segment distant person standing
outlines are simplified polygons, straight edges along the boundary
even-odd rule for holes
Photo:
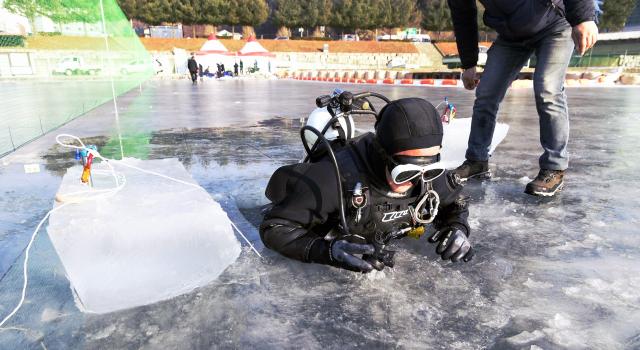
[[[525,192],[532,195],[553,196],[564,187],[564,172],[568,166],[567,146],[569,135],[569,117],[564,86],[565,75],[575,46],[580,56],[594,45],[597,39],[598,29],[595,23],[595,8],[593,0],[479,0],[485,8],[484,23],[498,32],[498,37],[488,52],[487,62],[479,84],[476,78],[476,67],[479,53],[478,42],[477,6],[475,0],[448,0],[458,48],[463,70],[462,79],[465,88],[472,90],[477,87],[472,117],[472,122],[465,162],[455,170],[461,179],[489,177],[488,154],[495,127],[498,109],[510,84],[533,54],[538,58],[533,79],[535,102],[539,118],[540,140],[544,152],[539,158],[539,172],[535,179],[527,184]]]
[[[243,67],[244,67],[243,62],[241,59],[239,65],[240,74],[244,74]]]
[[[190,58],[189,58],[187,63],[187,67],[189,71],[193,85],[196,85],[198,76],[197,74],[198,72],[198,65],[195,59],[195,55],[192,53]]]
[[[234,64],[234,76],[238,76],[238,72],[239,66],[237,62],[235,63]]]
[[[201,82],[203,82],[203,76],[204,74],[203,67],[200,63],[198,66],[198,71],[199,77]]]

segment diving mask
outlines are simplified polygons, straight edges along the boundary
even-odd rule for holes
[[[394,167],[391,170],[391,178],[394,183],[398,185],[415,179],[421,176],[423,182],[430,182],[442,175],[445,171],[440,161],[440,154],[433,156],[413,156],[397,155],[389,158]]]

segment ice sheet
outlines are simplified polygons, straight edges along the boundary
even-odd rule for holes
[[[444,124],[443,150],[441,154],[442,160],[444,164],[447,168],[451,168],[459,166],[466,159],[465,156],[471,125],[472,118],[464,118],[462,119],[452,119],[449,124]],[[509,127],[506,123],[497,123],[495,129],[489,153],[491,154],[500,143],[506,137]]]
[[[464,188],[470,202],[471,239],[477,256],[467,264],[444,263],[425,238],[399,240],[396,267],[377,279],[317,264],[304,264],[264,250],[262,260],[254,253],[243,254],[212,283],[180,297],[142,307],[97,316],[80,313],[74,305],[67,278],[47,235],[38,236],[31,252],[27,301],[8,326],[25,329],[0,331],[0,349],[128,349],[277,348],[330,349],[343,348],[466,349],[640,349],[640,176],[640,156],[636,149],[640,133],[639,88],[568,88],[571,115],[570,170],[565,180],[567,188],[554,198],[536,198],[523,193],[524,186],[538,171],[539,143],[538,118],[532,89],[510,90],[501,106],[499,120],[509,125],[509,134],[492,155],[494,176],[491,181],[468,182]],[[231,194],[245,214],[254,205],[257,218],[262,194],[270,173],[281,164],[294,162],[302,151],[297,126],[270,119],[282,115],[281,95],[288,97],[285,117],[308,116],[309,104],[319,93],[318,84],[294,81],[200,84],[196,89],[183,80],[149,82],[141,95],[150,98],[154,109],[129,109],[129,113],[154,130],[149,145],[151,158],[179,157],[196,181],[217,200],[217,193]],[[53,178],[34,178],[34,185],[16,190],[5,182],[7,175],[24,169],[0,168],[0,187],[4,187],[5,218],[16,223],[14,235],[28,236],[48,209],[61,179],[56,176],[72,155],[62,157],[55,149],[44,153],[55,137],[43,137],[17,151],[14,158],[40,159]],[[458,106],[458,116],[470,116],[475,94],[463,89],[381,86],[375,90],[395,99],[420,94],[435,102],[445,94]],[[0,283],[0,313],[5,316],[19,300],[22,283],[22,259],[17,260]],[[105,106],[69,123],[64,131],[109,135],[113,121],[107,124],[112,106]],[[56,181],[52,191],[34,186],[47,181]],[[358,120],[358,127],[373,129],[373,120],[366,123]],[[211,96],[237,103],[211,103]],[[260,127],[249,127],[258,118],[264,119]],[[130,100],[141,96],[138,92],[122,97]],[[208,129],[226,123],[238,126]]]
[[[234,235],[227,215],[203,188],[184,185],[118,165],[117,170],[126,176],[126,186],[115,196],[109,199],[73,204],[51,215],[48,232],[52,242],[63,264],[73,289],[78,297],[81,311],[104,313],[152,303],[182,294],[213,281],[240,255],[240,244]],[[126,159],[126,163],[192,183],[193,180],[177,159],[145,161]],[[69,193],[88,189],[80,183],[81,167],[71,167],[63,178],[59,194]],[[109,186],[109,177],[94,175],[96,188]],[[94,164],[94,171],[107,168],[101,164]]]

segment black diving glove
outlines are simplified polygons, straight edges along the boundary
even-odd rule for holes
[[[357,256],[355,254],[361,255],[359,254],[372,255],[375,251],[373,244],[352,243],[342,239],[336,239],[331,241],[330,250],[330,256],[332,265],[346,269],[351,271],[367,273],[373,270],[374,267],[368,262]]]
[[[471,260],[474,254],[473,249],[466,234],[461,230],[455,227],[448,227],[437,231],[429,238],[429,242],[434,243],[439,242],[439,243],[436,249],[437,254],[441,255],[443,260],[449,260],[456,262],[462,259],[465,263]]]

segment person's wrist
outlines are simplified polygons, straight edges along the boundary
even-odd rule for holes
[[[571,27],[576,28],[585,25],[595,24],[595,18],[591,18],[593,19],[589,19],[578,21],[577,24],[576,24]]]
[[[327,241],[322,238],[317,238],[310,245],[307,257],[307,261],[310,262],[322,264],[332,265],[333,261],[331,254],[331,242]]]

